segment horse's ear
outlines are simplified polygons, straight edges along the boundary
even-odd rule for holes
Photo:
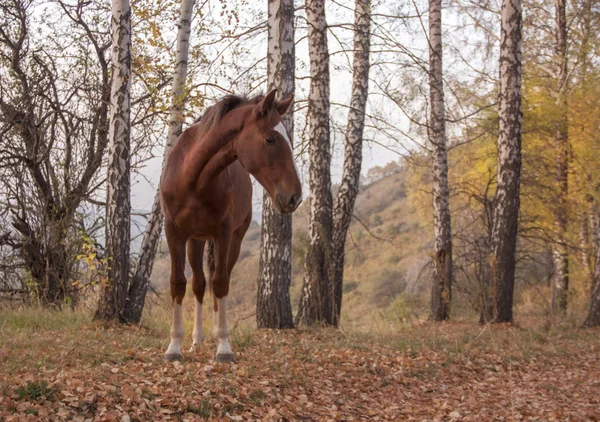
[[[275,101],[275,96],[278,89],[273,89],[255,106],[255,110],[257,111],[259,116],[264,116],[273,108]]]
[[[276,109],[281,116],[287,114],[290,110],[293,103],[294,98],[294,94],[291,94],[289,98],[280,101],[275,105]]]

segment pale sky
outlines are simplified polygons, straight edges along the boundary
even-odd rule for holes
[[[410,122],[405,111],[422,120],[427,111],[425,97],[429,94],[426,75],[427,61],[427,39],[424,31],[427,27],[427,1],[417,0],[412,3],[387,1],[373,1],[373,14],[371,54],[370,90],[366,114],[378,117],[380,123],[367,117],[364,139],[376,141],[364,143],[362,174],[366,173],[370,168],[398,160],[401,155],[427,144],[424,131]],[[334,146],[332,168],[332,182],[340,183],[343,159],[343,130],[345,129],[352,82],[350,69],[352,58],[352,24],[354,20],[353,1],[327,2],[328,42],[330,57],[331,86],[330,90],[332,141]],[[459,80],[471,89],[468,82],[476,80],[482,90],[490,89],[480,80],[482,73],[496,72],[497,60],[483,60],[479,43],[483,40],[469,23],[465,15],[453,9],[452,4],[444,4],[443,12],[444,56],[445,80]],[[256,77],[266,81],[265,57],[267,50],[267,36],[266,31],[243,43],[247,50],[245,54],[235,56],[236,63],[248,66],[255,79],[240,86],[227,85],[227,81],[238,78],[236,73],[221,79],[215,77],[223,68],[217,59],[195,83],[209,82],[222,85],[236,93],[254,94],[266,91],[266,84],[256,87]],[[296,26],[296,55],[295,154],[300,155],[299,144],[304,124],[309,84],[309,64],[305,17],[301,1],[297,1]],[[157,157],[149,161],[141,174],[133,180],[132,205],[134,209],[150,209],[153,200],[162,162],[162,147],[155,151]],[[241,32],[266,20],[266,2],[248,2],[244,0],[231,0],[226,7],[237,8],[240,22],[237,32]],[[449,89],[445,89],[448,114],[454,119],[468,113]],[[305,152],[296,158],[297,164],[302,174],[305,198],[309,194],[306,177],[308,169],[307,157]],[[202,13],[220,16],[222,2],[209,0]],[[207,57],[231,57],[231,52],[214,45],[206,50]],[[385,88],[403,102],[404,111],[382,93]],[[460,126],[465,122],[447,126],[448,137],[460,135]],[[260,210],[262,195],[258,186],[254,196],[254,210]],[[201,95],[218,97],[223,94],[208,88]],[[490,12],[486,19],[495,23],[494,12]],[[398,15],[412,17],[407,20],[391,18]],[[199,116],[203,110],[192,110],[192,114]],[[389,35],[398,44],[390,44]],[[378,128],[368,127],[377,124]]]
[[[340,40],[350,46],[353,33],[347,29],[332,28],[329,35],[330,65],[331,79],[330,98],[332,105],[332,129],[334,149],[332,168],[332,183],[340,183],[343,159],[343,139],[339,130],[346,126],[347,109],[334,104],[349,104],[352,84],[351,74],[348,68],[352,57],[351,52],[347,53],[341,52]],[[142,172],[143,177],[138,176],[133,180],[132,191],[132,208],[150,210],[160,174],[162,159],[162,148],[156,150],[156,157],[148,162]],[[296,45],[297,80],[296,85],[296,109],[308,95],[309,84],[308,73],[308,51],[303,10],[299,11],[296,18],[296,40],[302,39]],[[394,141],[370,132],[366,137],[374,137],[389,149],[368,141],[363,147],[363,175],[373,166],[381,166],[400,158],[400,154],[403,150]],[[351,8],[343,9],[332,2],[328,3],[327,18],[330,26],[353,22],[353,12]],[[251,19],[246,22],[247,28],[256,25],[260,19],[266,19],[266,2],[264,2],[264,8],[246,4],[241,6],[240,19]],[[266,56],[267,48],[266,32],[252,44],[249,60]],[[307,175],[308,167],[306,153],[295,159],[302,174],[304,189],[304,196],[308,196]],[[296,122],[295,127],[296,131],[294,143],[298,147],[299,139],[299,132],[302,128],[305,110],[295,113]],[[370,95],[368,109],[385,107],[381,96]],[[261,189],[259,185],[255,190],[254,199],[254,208],[256,212],[261,209]],[[408,127],[408,122],[401,117],[396,124]],[[254,93],[266,90],[264,85]],[[389,110],[394,107],[392,103],[387,105]],[[295,154],[299,154],[299,148],[295,148]],[[266,68],[261,70],[266,74]],[[197,115],[202,114],[199,109]],[[337,133],[333,126],[338,128]],[[391,152],[390,148],[397,153]]]

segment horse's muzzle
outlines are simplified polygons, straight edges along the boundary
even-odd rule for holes
[[[302,195],[293,194],[288,198],[284,200],[285,196],[278,194],[276,196],[276,201],[277,209],[282,213],[290,213],[295,211],[298,207],[302,201]]]

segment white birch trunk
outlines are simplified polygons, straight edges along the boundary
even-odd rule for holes
[[[567,93],[568,88],[567,77],[567,48],[566,41],[567,33],[566,10],[566,0],[556,0],[556,58],[559,69],[557,85],[557,99],[558,117],[555,123],[555,142],[557,150],[556,163],[556,172],[557,196],[556,207],[554,211],[557,240],[553,245],[554,273],[552,307],[555,314],[562,315],[566,313],[568,301],[569,273],[568,241],[567,237],[568,221],[568,180],[569,158],[568,129],[568,116]]]
[[[368,96],[370,39],[370,25],[371,7],[370,0],[355,0],[355,22],[354,35],[353,78],[351,99],[345,138],[343,173],[333,212],[333,221],[331,271],[334,293],[333,325],[337,326],[340,321],[345,253],[345,245],[347,233],[351,220],[356,198],[358,194],[362,159],[362,147],[366,105]]]
[[[521,40],[522,18],[521,0],[503,0],[501,12],[500,88],[497,191],[495,196],[491,237],[490,276],[484,291],[480,322],[512,322],[512,312],[516,255],[517,234],[520,199],[520,189],[522,121],[521,98]]]
[[[579,214],[580,231],[579,232],[580,249],[579,254],[579,264],[584,268],[586,281],[585,282],[586,290],[591,290],[591,286],[593,285],[593,265],[594,255],[591,241],[590,212],[586,210]]]
[[[128,0],[112,0],[112,79],[109,117],[110,121],[109,132],[106,220],[106,256],[109,260],[108,283],[104,288],[96,315],[97,319],[122,319],[127,295],[127,288],[129,280],[130,256],[130,215],[131,211],[130,196],[130,123],[131,55],[131,10]]]
[[[170,114],[168,132],[163,159],[163,168],[171,149],[181,133],[184,116],[185,101],[187,94],[185,87],[187,76],[189,45],[191,30],[191,23],[195,0],[182,0],[178,28],[176,51],[175,69],[172,88],[173,102]],[[144,233],[141,249],[129,291],[126,314],[128,322],[138,323],[141,319],[146,294],[152,270],[157,247],[161,237],[163,222],[160,195],[157,188],[148,224]]]
[[[593,234],[594,248],[594,258],[595,264],[593,269],[592,286],[590,301],[590,306],[587,317],[583,324],[584,327],[596,327],[600,326],[600,248],[598,244],[598,236]],[[594,221],[600,221],[600,214],[597,206],[595,206],[593,211],[594,213]]]
[[[327,39],[327,27],[324,4],[324,0],[306,0],[306,10],[308,25],[308,37],[311,77],[308,108],[309,176],[310,200],[310,218],[309,231],[310,241],[306,258],[305,273],[299,309],[296,319],[297,323],[312,324],[318,322],[333,323],[333,294],[330,273],[330,265],[332,222],[332,204],[330,166],[331,162],[329,116],[330,105],[329,96],[330,89],[329,58]]]
[[[448,320],[450,315],[452,280],[452,255],[451,222],[449,203],[448,170],[445,125],[445,108],[443,86],[441,8],[441,0],[429,0],[429,59],[430,67],[429,71],[430,93],[430,121],[429,136],[433,151],[432,158],[432,180],[435,246],[431,301],[430,319],[436,321]]]
[[[274,207],[266,190],[263,195],[263,203],[260,258],[259,266],[257,300],[257,324],[259,328],[290,328],[294,327],[289,291],[291,280],[291,256],[292,218],[290,214],[280,214]],[[295,81],[294,0],[268,0],[268,91],[277,88],[280,98],[286,98],[294,93]],[[293,111],[284,116],[284,123],[293,144]]]

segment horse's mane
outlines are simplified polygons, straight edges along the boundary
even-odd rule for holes
[[[260,94],[251,98],[231,94],[225,96],[213,105],[208,108],[203,114],[194,121],[194,124],[199,123],[201,127],[201,132],[206,133],[209,131],[222,120],[227,113],[244,105],[256,104],[264,98],[264,96]]]

